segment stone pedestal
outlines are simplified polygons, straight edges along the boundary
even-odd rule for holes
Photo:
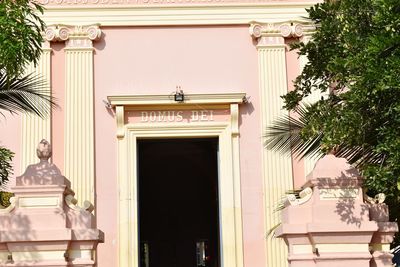
[[[303,190],[298,197],[294,195],[289,195],[285,203],[285,207],[282,213],[282,224],[276,231],[277,236],[283,238],[288,246],[289,250],[288,260],[291,267],[337,267],[350,266],[354,267],[391,266],[391,255],[383,248],[391,242],[393,235],[397,230],[397,224],[388,222],[387,206],[383,204],[369,203],[364,203],[363,191],[361,187],[362,179],[357,171],[343,159],[329,155],[318,161],[314,169],[308,177]],[[371,256],[370,243],[373,250]]]
[[[367,201],[369,202],[370,212],[370,219],[376,221],[378,225],[378,231],[374,233],[371,242],[370,247],[373,258],[371,261],[371,267],[392,266],[392,260],[393,256],[390,252],[390,244],[392,243],[394,234],[398,231],[397,223],[393,222],[389,222],[389,215],[388,206],[383,203],[385,197],[381,197],[380,198],[378,194],[375,199],[368,198]]]
[[[15,195],[11,200],[11,205],[4,209],[0,209],[0,266],[83,266],[87,267],[95,265],[93,254],[99,242],[103,242],[103,232],[95,228],[95,221],[91,212],[94,206],[86,201],[83,208],[76,206],[77,202],[70,187],[70,183],[60,172],[56,165],[47,162],[52,153],[48,141],[42,140],[38,147],[37,153],[40,159],[39,163],[28,166],[24,174],[16,179],[16,185],[11,188]]]

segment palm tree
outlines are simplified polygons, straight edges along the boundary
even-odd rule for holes
[[[12,113],[17,113],[24,112],[33,113],[43,118],[48,115],[51,108],[56,107],[55,98],[50,95],[47,83],[41,76],[33,74],[29,74],[22,76],[14,77],[9,77],[4,71],[0,71],[0,110],[0,114],[4,115],[4,111]]]
[[[321,157],[328,153],[334,153],[336,156],[345,158],[351,163],[361,168],[367,164],[383,164],[386,156],[373,150],[376,137],[372,130],[365,137],[365,141],[362,146],[349,143],[345,140],[341,143],[333,147],[325,147],[324,142],[324,124],[319,122],[323,122],[329,118],[329,113],[336,108],[344,104],[342,101],[333,100],[331,98],[327,100],[321,100],[313,104],[301,104],[295,110],[297,114],[296,117],[287,115],[283,115],[275,119],[267,128],[265,146],[268,149],[276,151],[286,155],[293,155],[297,158],[301,159],[305,157]]]
[[[47,83],[42,77],[34,74],[29,74],[21,76],[10,76],[4,71],[0,71],[0,114],[5,116],[4,112],[10,112],[11,114],[20,113],[33,113],[43,118],[49,115],[51,108],[57,107],[54,97],[50,95]],[[11,163],[14,153],[6,148],[0,146],[0,186],[8,181],[8,177],[12,172],[12,167]]]

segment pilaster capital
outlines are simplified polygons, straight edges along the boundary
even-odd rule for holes
[[[284,38],[300,38],[311,35],[315,28],[310,22],[304,21],[285,21],[283,22],[266,23],[252,22],[249,29],[251,37],[256,40],[258,45],[279,44],[284,44]]]
[[[87,25],[65,25],[59,24],[57,25],[51,25],[46,28],[44,35],[45,39],[49,42],[56,41],[65,41],[68,48],[69,47],[92,47],[92,41],[99,40],[102,34],[99,24]]]

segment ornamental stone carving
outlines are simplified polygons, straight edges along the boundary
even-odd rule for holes
[[[38,145],[37,150],[36,148],[36,153],[40,161],[48,161],[48,160],[52,155],[52,148],[50,144],[47,140],[43,139],[42,139]]]
[[[318,161],[313,170],[307,177],[307,182],[303,185],[304,190],[300,194],[298,199],[295,195],[288,196],[282,214],[282,223],[275,231],[276,236],[284,239],[288,247],[288,261],[290,267],[318,267],[322,266],[329,267],[340,266],[365,267],[392,266],[392,255],[390,251],[390,244],[393,240],[394,233],[398,231],[397,222],[389,222],[389,215],[388,206],[383,203],[385,196],[381,193],[372,198],[363,196],[362,189],[363,179],[358,171],[343,158],[338,158],[333,155],[327,155]]]
[[[92,213],[94,206],[88,201],[84,202],[83,208],[78,206],[74,191],[70,188],[70,181],[63,176],[57,166],[49,162],[52,152],[50,143],[43,139],[39,144],[36,152],[41,162],[29,165],[24,174],[16,178],[16,184],[10,188],[15,195],[10,200],[10,205],[6,208],[0,206],[0,266],[67,266],[92,267],[96,266],[94,254],[98,244],[104,242],[104,233],[95,227],[95,219]]]
[[[102,34],[100,27],[99,29],[99,24],[89,25],[79,25],[75,26],[71,25],[64,25],[60,24],[58,25],[51,25],[46,28],[44,35],[45,39],[50,42],[55,41],[61,41],[59,42],[65,41],[68,47],[92,47],[92,41],[99,40]]]
[[[259,42],[263,42],[263,38],[279,37],[277,38],[288,38],[292,37],[297,38],[304,37],[305,35],[309,35],[316,29],[310,22],[304,21],[284,21],[286,22],[264,23],[260,23],[256,22],[252,22],[249,30],[251,36]]]
[[[309,187],[307,187],[299,193],[299,198],[297,198],[295,194],[290,194],[288,195],[284,204],[285,207],[292,205],[292,206],[301,205],[305,203],[311,199],[313,192],[313,190]]]

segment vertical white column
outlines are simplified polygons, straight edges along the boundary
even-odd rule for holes
[[[235,258],[236,262],[235,267],[243,267],[244,262],[243,255],[243,242],[242,221],[241,198],[241,189],[240,166],[240,160],[239,145],[240,147],[239,138],[239,104],[230,104],[231,122],[231,127],[232,149],[232,162],[237,163],[232,166],[233,172],[232,171],[233,176],[234,200],[235,200],[234,207],[235,236]]]
[[[66,40],[65,55],[65,128],[64,155],[64,170],[65,174],[71,181],[72,188],[77,194],[79,202],[81,205],[85,199],[94,202],[94,185],[95,181],[94,164],[94,119],[93,56],[93,49],[92,41],[100,37],[101,33],[97,26],[90,27],[77,27],[73,30],[69,31],[68,39]]]
[[[139,240],[138,233],[138,212],[137,205],[131,205],[133,201],[132,199],[136,200],[137,192],[137,187],[130,184],[129,174],[126,173],[128,162],[132,162],[133,173],[136,173],[137,167],[137,162],[135,158],[130,158],[127,147],[131,150],[136,151],[136,138],[132,138],[133,140],[125,136],[124,118],[125,114],[124,106],[115,106],[116,113],[118,146],[118,182],[119,194],[118,217],[118,237],[119,247],[118,251],[119,255],[118,260],[118,266],[122,267],[123,266],[136,267],[139,261],[139,254],[138,244]]]
[[[34,114],[22,114],[22,149],[21,170],[25,170],[28,165],[37,163],[37,157],[35,153],[37,145],[43,138],[51,142],[51,111],[49,107],[48,114],[44,119]],[[50,96],[51,92],[50,86],[51,84],[51,49],[49,43],[47,42],[43,44],[41,57],[36,67],[32,64],[29,65],[26,70],[26,74],[32,73],[35,75],[41,76],[45,81],[48,88],[48,93]]]
[[[265,27],[256,24],[251,26],[251,33],[258,41],[257,45],[259,69],[259,84],[261,100],[262,134],[260,132],[261,137],[265,136],[265,129],[272,123],[275,118],[288,112],[282,109],[283,103],[281,96],[287,93],[286,49],[283,37],[279,30],[273,25],[268,25]],[[290,157],[284,156],[279,153],[263,148],[263,170],[265,217],[265,235],[275,226],[280,223],[280,212],[275,211],[281,199],[285,194],[286,191],[293,188],[292,162]],[[287,248],[283,240],[275,238],[269,234],[266,238],[267,267],[283,267],[287,266]]]

